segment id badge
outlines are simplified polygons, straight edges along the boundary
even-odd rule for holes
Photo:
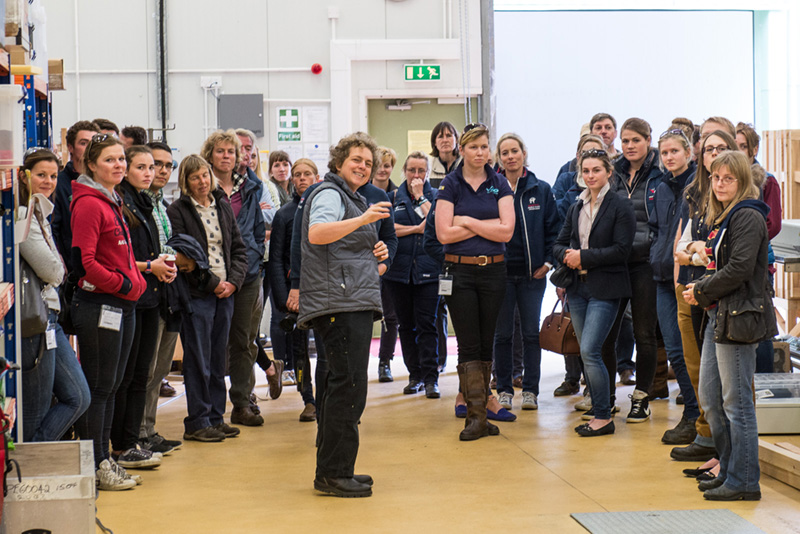
[[[50,325],[46,331],[46,350],[50,350],[55,349],[57,345],[56,336],[56,330],[54,326]]]
[[[98,327],[115,331],[120,331],[123,312],[122,309],[106,305],[102,305]]]
[[[439,289],[438,294],[441,296],[448,296],[452,295],[453,283],[453,275],[439,275]]]

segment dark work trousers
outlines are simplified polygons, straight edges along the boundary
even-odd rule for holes
[[[80,362],[91,393],[91,401],[88,409],[78,420],[75,426],[80,438],[93,441],[95,465],[99,466],[102,461],[109,458],[109,445],[114,409],[115,394],[123,378],[135,328],[135,308],[124,309],[119,331],[99,327],[102,305],[82,299],[79,292],[73,299],[71,311],[74,326],[76,330],[80,353]]]
[[[421,382],[425,384],[438,383],[438,338],[436,324],[436,314],[439,302],[438,283],[434,282],[419,284],[407,284],[391,281],[383,281],[394,302],[404,362],[409,372],[409,380]]]
[[[261,369],[265,371],[272,365],[272,361],[266,353],[260,341],[256,341],[257,348],[256,363]],[[262,282],[263,291],[262,296],[262,308],[260,311],[260,317],[262,317],[265,309],[270,298],[271,292],[270,279],[268,275],[264,275]],[[268,262],[264,262],[262,265],[262,273],[268,273]],[[261,324],[261,320],[259,320],[259,329]]]
[[[616,319],[602,349],[603,359],[609,373],[611,397],[615,397],[615,392],[617,356],[617,340],[628,301],[630,301],[637,355],[636,360],[636,390],[647,392],[651,387],[655,374],[657,359],[657,329],[658,319],[656,301],[656,283],[653,278],[652,268],[647,261],[628,265],[632,295],[630,299],[625,298],[621,300]]]
[[[258,348],[256,343],[263,304],[262,294],[263,290],[261,277],[257,277],[250,282],[246,283],[231,297],[234,303],[228,342],[229,359],[228,368],[230,379],[230,400],[235,408],[244,408],[249,406],[249,398],[255,384],[255,376],[253,367],[256,360]]]
[[[181,330],[181,341],[184,349],[183,368],[188,414],[184,421],[185,431],[191,433],[204,428],[222,423],[225,410],[226,398],[225,372],[226,368],[226,351],[234,303],[233,297],[219,299],[213,294],[200,298],[192,298],[193,313],[183,319]]]
[[[115,395],[115,404],[111,435],[113,451],[124,451],[134,447],[137,443],[145,407],[147,387],[151,364],[155,354],[158,334],[160,311],[158,307],[135,310],[136,321],[134,333],[123,379]]]
[[[365,408],[367,395],[367,375],[373,320],[373,311],[339,313],[317,317],[312,322],[315,331],[322,339],[328,361],[322,409],[319,421],[316,477],[352,478],[359,445],[358,423]]]
[[[505,295],[506,285],[506,269],[504,261],[484,266],[459,264],[445,262],[445,272],[453,276],[452,294],[445,297],[453,322],[458,344],[458,358],[459,364],[471,361],[492,361],[495,331],[498,316]]]
[[[285,332],[280,326],[280,321],[285,317],[286,313],[280,311],[275,304],[273,294],[270,298],[271,307],[270,330],[270,335],[272,346],[273,358],[285,361],[284,371],[290,370],[294,370],[294,364],[292,351],[290,349],[289,333]]]
[[[315,404],[313,392],[313,387],[310,370],[309,343],[309,331],[296,328],[290,334],[290,343],[296,370],[297,388],[301,394],[304,404]]]
[[[625,370],[635,371],[635,364],[633,360],[634,342],[634,338],[633,325],[629,303],[622,321],[617,341],[616,354],[617,352],[617,372],[621,372]]]
[[[583,371],[583,362],[579,354],[573,355],[564,355],[565,361],[565,381],[574,384],[579,384]],[[567,302],[565,305],[567,311],[569,311],[569,306]]]
[[[379,360],[386,361],[393,359],[398,337],[398,318],[395,309],[394,295],[390,291],[387,286],[387,281],[381,278],[381,299],[383,311],[383,318],[381,322],[381,332],[379,350]]]
[[[436,324],[437,328],[438,346],[438,365],[443,369],[445,368],[447,359],[448,318],[448,313],[445,298],[440,298],[437,310]]]

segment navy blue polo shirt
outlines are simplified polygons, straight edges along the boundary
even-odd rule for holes
[[[450,201],[454,206],[454,216],[468,216],[481,220],[495,219],[499,218],[498,200],[506,196],[514,196],[506,178],[496,173],[489,165],[484,165],[487,178],[476,191],[463,179],[463,162],[452,172],[445,177],[440,186],[436,199]],[[468,256],[493,255],[503,254],[505,250],[505,243],[492,241],[480,236],[474,236],[466,240],[444,245],[444,253]]]

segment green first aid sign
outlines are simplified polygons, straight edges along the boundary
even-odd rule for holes
[[[300,108],[277,108],[278,115],[277,136],[278,142],[299,142],[302,140],[300,119]]]
[[[441,65],[431,65],[407,64],[404,66],[405,72],[405,81],[433,81],[441,79]]]
[[[300,113],[298,108],[278,108],[278,130],[291,131],[300,131]]]

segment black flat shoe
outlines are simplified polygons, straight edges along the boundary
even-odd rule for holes
[[[695,478],[711,470],[713,468],[705,468],[707,469],[699,468],[694,469],[682,469],[683,474],[687,477]]]
[[[356,481],[355,478],[337,478],[317,477],[314,481],[314,488],[318,491],[339,497],[348,498],[368,497],[372,495],[372,490],[370,485]]]
[[[432,399],[437,399],[441,396],[439,388],[436,383],[429,383],[424,385],[426,396],[427,398]]]
[[[615,430],[615,426],[613,420],[604,426],[598,429],[593,429],[587,424],[583,426],[579,426],[576,430],[579,436],[586,437],[591,437],[614,434]]]

